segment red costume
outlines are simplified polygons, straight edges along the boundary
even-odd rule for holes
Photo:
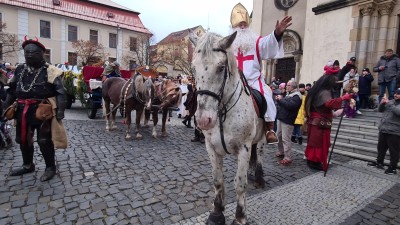
[[[327,161],[330,144],[330,138],[331,128],[322,128],[314,122],[322,120],[332,122],[333,115],[332,110],[340,109],[342,105],[342,98],[335,98],[323,102],[323,104],[317,107],[311,107],[310,113],[309,117],[307,121],[308,125],[308,137],[307,146],[305,150],[305,155],[308,160],[313,162],[322,164],[322,168],[325,172],[327,168]]]

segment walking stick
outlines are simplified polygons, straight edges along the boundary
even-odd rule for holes
[[[329,165],[333,151],[336,141],[339,131],[343,118],[344,113],[344,109],[343,112],[341,114],[339,124],[337,128],[336,134],[332,145],[328,160],[326,171],[324,172],[324,176],[325,178],[329,167]]]

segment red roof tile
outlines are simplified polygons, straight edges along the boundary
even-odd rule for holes
[[[135,31],[148,34],[152,34],[142,23],[139,17],[139,13],[119,5],[109,0],[88,0],[84,1],[80,0],[61,0],[61,5],[53,5],[53,0],[0,0],[0,3],[6,4],[39,11],[61,15],[68,17],[97,23],[117,27],[117,24],[121,28]],[[108,17],[108,13],[112,13],[115,17]]]

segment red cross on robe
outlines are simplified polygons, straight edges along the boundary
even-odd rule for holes
[[[238,54],[236,58],[238,62],[238,67],[242,72],[243,70],[243,65],[244,61],[253,60],[254,60],[254,55],[250,55],[244,56],[242,52],[241,52],[239,48],[238,50]]]

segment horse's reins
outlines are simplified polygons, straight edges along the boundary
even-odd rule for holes
[[[226,144],[224,139],[223,130],[223,123],[226,119],[226,115],[237,103],[243,91],[243,86],[242,86],[240,91],[239,96],[232,106],[228,109],[227,108],[228,103],[230,102],[239,86],[240,82],[241,81],[238,82],[234,91],[225,104],[222,102],[224,90],[227,78],[231,76],[232,74],[230,70],[229,71],[229,66],[227,52],[223,49],[217,48],[213,48],[213,51],[222,52],[226,55],[225,67],[224,72],[224,79],[220,89],[219,89],[218,93],[213,92],[208,90],[200,90],[196,91],[197,96],[198,94],[203,95],[203,94],[211,96],[215,98],[218,102],[218,109],[217,116],[218,114],[220,132],[221,140],[224,150],[227,154],[231,153],[227,151]]]

